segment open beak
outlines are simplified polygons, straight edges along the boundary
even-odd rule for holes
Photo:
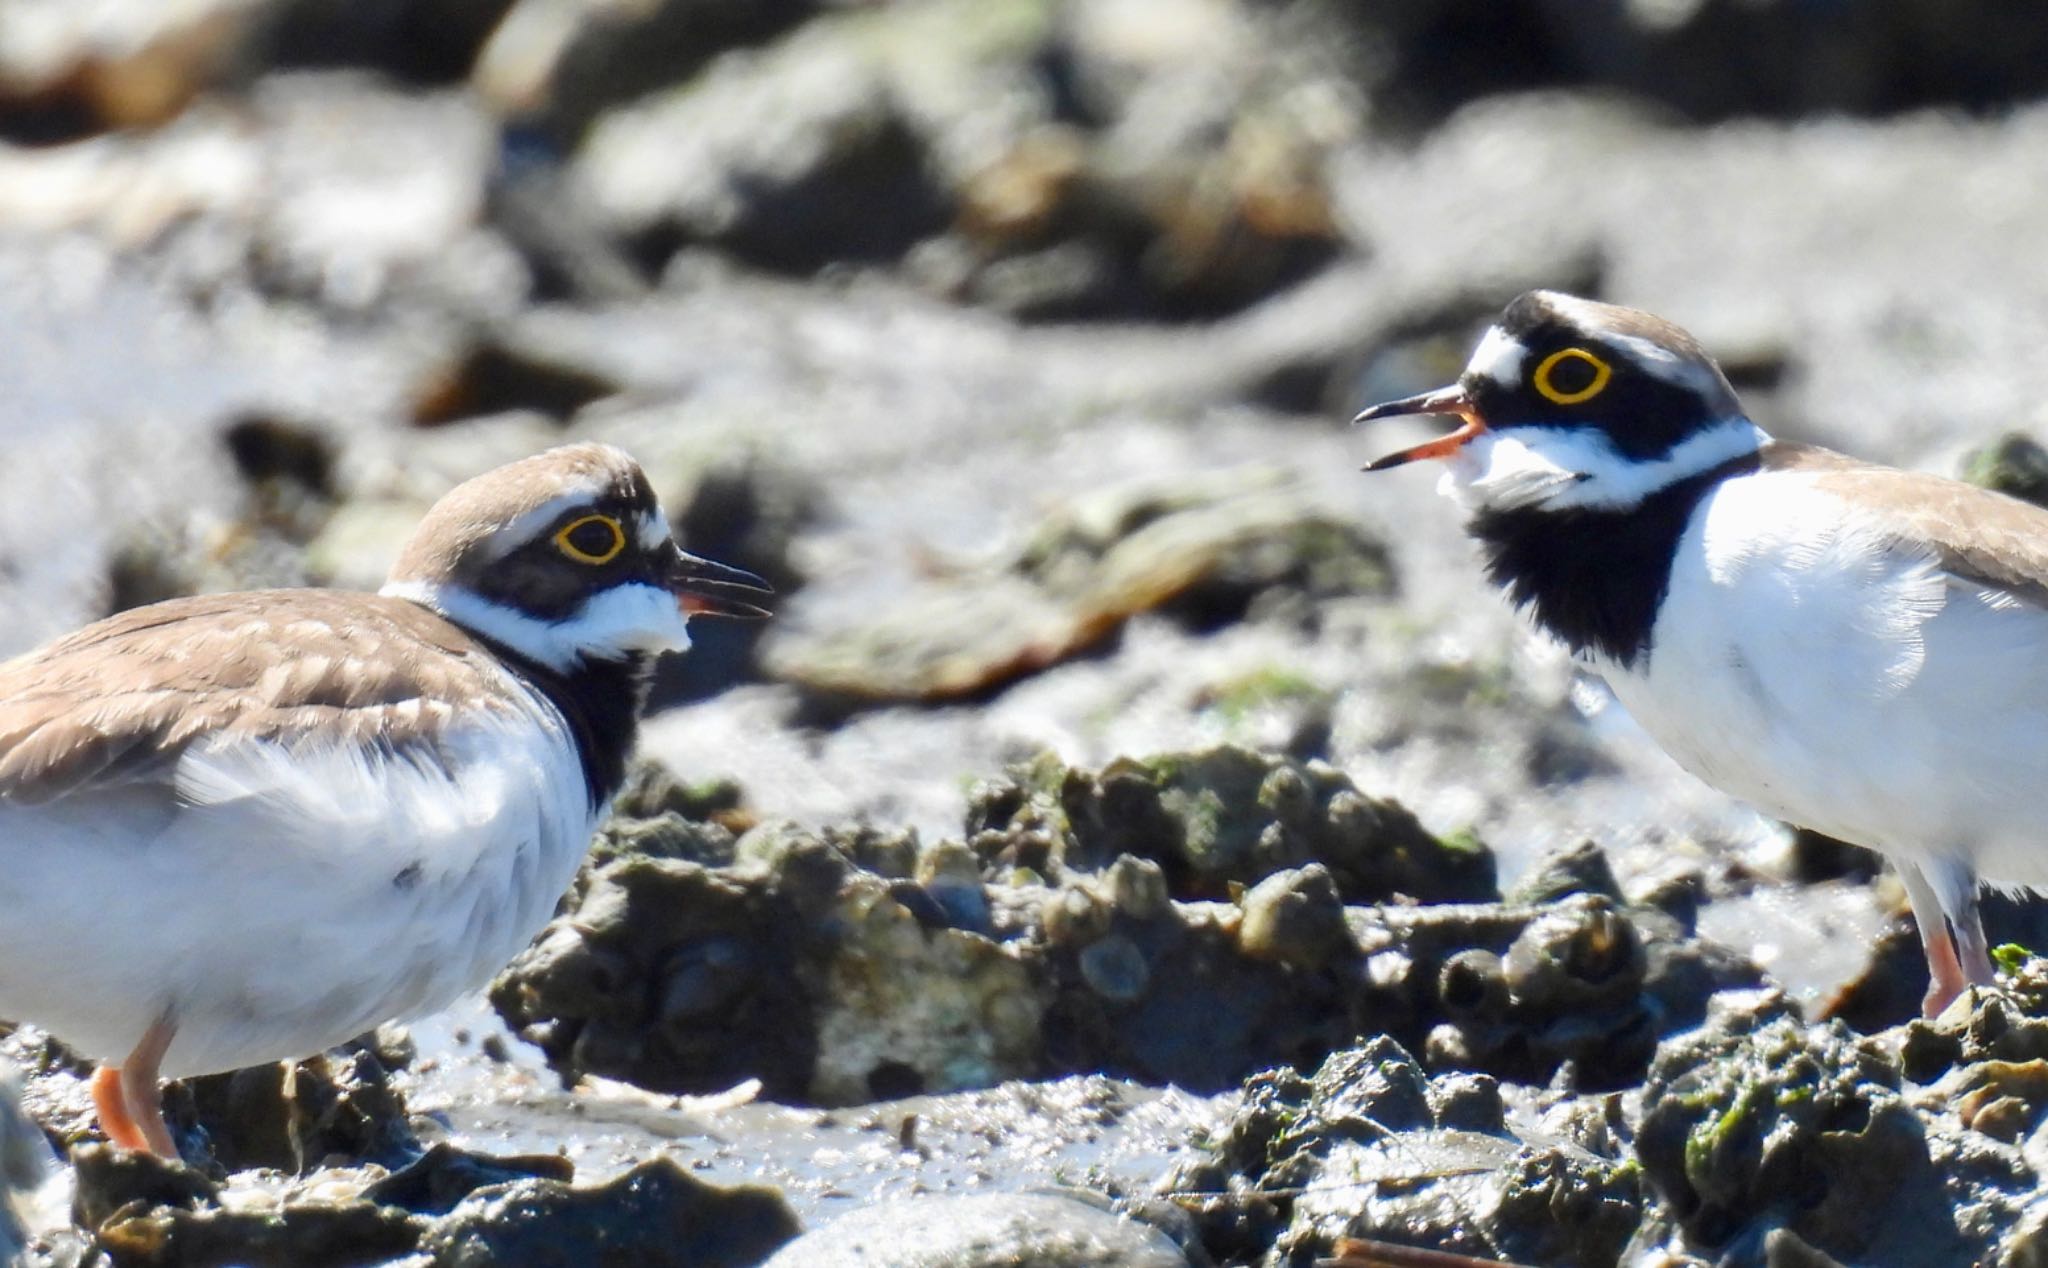
[[[766,596],[773,592],[766,582],[750,572],[689,554],[677,549],[671,562],[665,580],[681,611],[688,615],[711,615],[760,620],[771,615],[768,611],[740,596]]]
[[[1475,406],[1462,387],[1456,384],[1434,391],[1374,406],[1354,416],[1354,424],[1397,416],[1423,414],[1455,415],[1462,420],[1461,425],[1446,435],[1380,458],[1363,468],[1367,472],[1385,470],[1419,460],[1448,457],[1485,430],[1485,425]]]

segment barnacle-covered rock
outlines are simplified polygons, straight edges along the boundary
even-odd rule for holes
[[[1666,903],[1680,911],[1626,902],[1602,851],[1582,841],[1538,861],[1491,921],[1470,920],[1462,941],[1455,921],[1442,931],[1360,928],[1360,944],[1386,982],[1397,981],[1419,1024],[1430,1025],[1424,1049],[1433,1068],[1467,1068],[1526,1083],[1546,1084],[1568,1065],[1573,1087],[1586,1091],[1624,1088],[1640,1080],[1659,1039],[1698,1024],[1716,991],[1759,985],[1760,973],[1747,959],[1695,935],[1689,903]],[[1406,920],[1428,919],[1425,909]]]
[[[1096,773],[1069,767],[1050,754],[974,790],[968,817],[969,842],[991,866],[1026,866],[1038,871],[1094,870],[1125,854],[1157,861],[1176,897],[1223,897],[1232,883],[1252,885],[1279,870],[1320,863],[1346,903],[1384,901],[1398,895],[1431,903],[1496,898],[1493,857],[1482,845],[1432,835],[1401,805],[1362,793],[1344,773],[1317,761],[1304,762],[1227,746],[1195,752],[1116,760]]]
[[[1897,1228],[1896,1212],[1947,1210],[1925,1129],[1903,1098],[1897,1063],[1839,1023],[1806,1026],[1778,1003],[1732,1001],[1716,1008],[1707,1027],[1666,1042],[1659,1051],[1644,1089],[1637,1148],[1645,1173],[1694,1245],[1723,1246],[1749,1227],[1777,1220],[1822,1252],[1852,1261],[1878,1256],[1892,1263],[1911,1258],[1875,1239]]]
[[[1099,876],[1070,875],[1045,898],[1042,948],[1034,958],[1052,993],[1041,1025],[1047,1065],[1062,1072],[1095,1070],[1202,1091],[1221,1090],[1253,1071],[1338,1048],[1359,1030],[1356,974],[1342,928],[1292,943],[1275,934],[1273,946],[1254,954],[1241,943],[1241,912],[1221,904],[1177,904],[1158,901],[1157,867],[1127,858]],[[1272,953],[1284,944],[1287,956]]]
[[[771,823],[738,841],[734,866],[719,868],[680,858],[626,855],[595,866],[579,908],[555,924],[499,978],[492,995],[500,1010],[570,1076],[590,1071],[673,1092],[717,1090],[759,1076],[771,1097],[842,1104],[890,1095],[982,1085],[1035,1072],[1042,998],[1015,949],[986,935],[988,913],[978,883],[963,885],[958,866],[937,862],[929,885],[877,875],[832,840]]]
[[[1639,1220],[1645,1200],[1639,1175],[1597,1101],[1575,1102],[1588,1112],[1547,1115],[1540,1140],[1522,1141],[1504,1126],[1498,1086],[1464,1075],[1430,1077],[1399,1044],[1382,1037],[1328,1057],[1311,1076],[1284,1069],[1248,1082],[1242,1108],[1207,1156],[1181,1163],[1160,1185],[1183,1196],[1210,1191],[1230,1196],[1193,1207],[1205,1247],[1233,1261],[1248,1260],[1268,1250],[1290,1262],[1320,1258],[1347,1238],[1378,1239],[1478,1256],[1544,1264],[1614,1266]]]
[[[1936,1018],[1913,1020],[1904,1027],[1899,1049],[1902,1071],[1908,1079],[1930,1084],[1951,1070],[1988,1061],[2024,1063],[2048,1058],[2048,959],[2021,956],[2001,982],[2002,992],[1971,991]]]
[[[803,925],[786,887],[771,878],[677,859],[628,857],[601,867],[590,877],[582,903],[571,915],[554,923],[498,977],[490,995],[500,1012],[570,1078],[589,1070],[668,1092],[721,1090],[749,1077],[761,1078],[769,1095],[798,1100],[806,1095],[816,1056],[816,1024],[795,970],[795,946],[763,931],[800,931]]]
[[[1491,893],[1491,857],[1478,847],[1437,841],[1397,804],[1367,798],[1332,768],[1225,749],[1119,764],[1095,778],[1047,762],[1018,778],[1051,783],[1013,782],[978,794],[968,842],[841,826],[813,832],[782,824],[759,824],[738,838],[687,813],[730,817],[729,799],[699,797],[643,772],[624,804],[651,817],[617,816],[602,834],[564,912],[494,984],[493,1003],[569,1079],[591,1072],[670,1092],[715,1091],[755,1076],[772,1099],[843,1104],[1059,1072],[1102,1072],[1207,1091],[1229,1087],[1256,1069],[1322,1057],[1369,1028],[1414,1027],[1429,1005],[1397,998],[1365,970],[1347,901],[1398,894]],[[1190,889],[1207,901],[1175,902]]]
[[[1439,994],[1448,1019],[1431,1033],[1428,1050],[1433,1064],[1485,1070],[1501,1076],[1540,1082],[1565,1061],[1573,1061],[1581,1088],[1620,1087],[1640,1077],[1660,1034],[1672,1028],[1659,1002],[1644,988],[1648,961],[1634,920],[1605,899],[1576,896],[1539,911],[1500,956],[1475,947],[1446,960],[1439,978]]]
[[[605,831],[564,912],[494,984],[493,1003],[567,1078],[599,1074],[667,1092],[712,1092],[754,1076],[771,1099],[836,1105],[1056,1073],[1102,1073],[1203,1091],[1223,1090],[1262,1068],[1316,1062],[1369,1034],[1389,1035],[1425,1055],[1433,1068],[1545,1084],[1569,1067],[1572,1088],[1617,1089],[1640,1078],[1658,1038],[1696,1022],[1713,990],[1757,982],[1754,966],[1698,940],[1671,914],[1577,891],[1545,903],[1410,901],[1492,896],[1492,858],[1481,846],[1431,837],[1399,804],[1369,798],[1332,767],[1232,748],[1116,762],[1094,775],[1045,758],[973,793],[968,839],[920,842],[915,833],[761,824],[730,842],[720,827],[685,818],[644,779],[631,803],[654,818],[617,818]],[[1611,876],[1597,852],[1578,851],[1579,873]],[[1480,1094],[1458,1121],[1495,1120]]]

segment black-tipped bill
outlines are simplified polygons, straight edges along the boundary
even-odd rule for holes
[[[1423,414],[1445,414],[1458,416],[1463,423],[1449,434],[1376,460],[1362,469],[1369,472],[1385,470],[1419,460],[1448,457],[1485,430],[1485,424],[1462,387],[1456,384],[1434,391],[1373,406],[1357,414],[1353,424],[1400,416]]]
[[[772,589],[764,580],[750,572],[676,550],[665,581],[682,611],[689,615],[710,615],[762,620],[772,614],[742,596],[772,594]]]

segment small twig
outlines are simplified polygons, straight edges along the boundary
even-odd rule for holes
[[[1455,1252],[1412,1247],[1371,1239],[1345,1238],[1337,1242],[1334,1257],[1316,1260],[1317,1268],[1526,1268],[1507,1261],[1477,1257]]]

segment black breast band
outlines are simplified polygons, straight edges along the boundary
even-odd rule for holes
[[[1489,578],[1505,590],[1517,607],[1531,607],[1538,623],[1577,653],[1595,652],[1628,668],[1649,652],[1656,615],[1668,588],[1677,546],[1702,498],[1723,479],[1758,470],[1761,456],[1751,452],[1657,491],[1632,508],[1544,510],[1539,507],[1480,512],[1468,527],[1483,545]]]

